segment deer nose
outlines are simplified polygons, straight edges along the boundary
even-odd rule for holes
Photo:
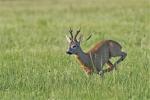
[[[70,51],[66,51],[67,54],[71,55],[72,53]]]

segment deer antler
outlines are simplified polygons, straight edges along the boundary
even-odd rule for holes
[[[74,38],[76,41],[76,38],[80,32],[80,29],[78,30],[77,31]]]
[[[71,26],[69,32],[71,36],[71,39],[73,39],[73,30],[71,28]]]

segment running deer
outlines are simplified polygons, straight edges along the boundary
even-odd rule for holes
[[[124,60],[127,55],[125,52],[121,51],[122,48],[120,44],[115,41],[111,40],[104,40],[100,42],[99,42],[91,49],[87,52],[88,53],[83,52],[82,47],[81,49],[80,44],[82,40],[82,34],[77,40],[77,37],[80,31],[80,29],[78,30],[74,36],[73,35],[73,30],[70,28],[69,32],[71,36],[71,37],[66,36],[66,38],[69,44],[69,49],[65,52],[70,55],[74,54],[81,65],[81,68],[89,75],[95,72],[100,75],[101,75],[102,77],[105,72],[109,72],[113,70],[116,66],[118,64],[122,61]],[[111,57],[120,57],[113,65],[111,61],[110,62]],[[104,64],[107,64],[109,67],[107,69],[103,69]]]

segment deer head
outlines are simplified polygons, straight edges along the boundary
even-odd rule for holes
[[[82,35],[79,35],[81,36],[77,39],[78,34],[80,33],[80,29],[76,31],[76,33],[73,37],[73,31],[70,27],[69,34],[70,32],[70,37],[66,36],[66,38],[69,44],[69,47],[67,51],[66,52],[66,53],[71,55],[72,54],[77,54],[82,51],[81,50],[80,44],[82,40]]]

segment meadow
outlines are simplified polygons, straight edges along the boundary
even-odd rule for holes
[[[150,0],[0,0],[0,100],[150,100]],[[76,30],[81,26],[81,32],[85,38],[91,33],[94,33],[90,40],[84,41],[81,45],[84,51],[86,51],[93,46],[93,44],[101,40],[110,39],[117,41],[123,46],[123,49],[128,55],[124,61],[117,66],[117,70],[106,74],[102,80],[98,75],[94,74],[88,77],[86,75],[81,69],[75,58],[73,56],[69,56],[65,54],[68,45],[64,35],[69,35],[68,31],[70,26],[71,27]],[[112,59],[113,62],[116,59]]]

